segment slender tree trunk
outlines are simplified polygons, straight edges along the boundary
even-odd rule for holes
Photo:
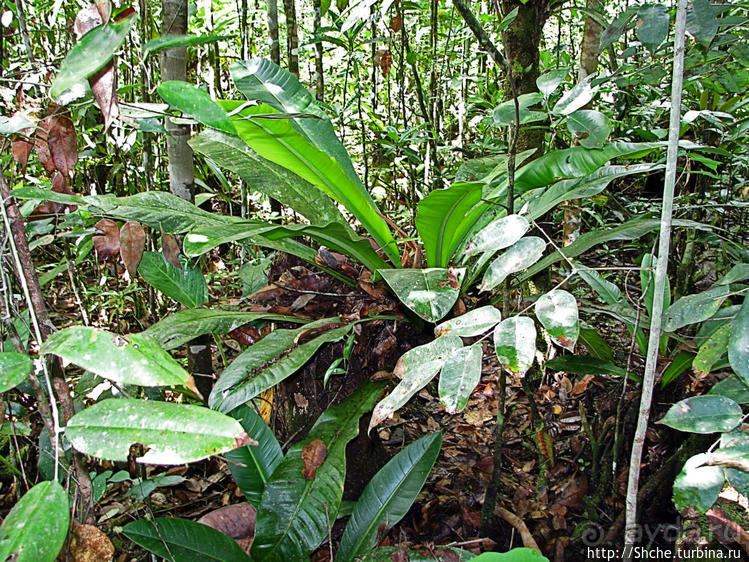
[[[280,66],[281,62],[280,51],[279,26],[278,19],[278,9],[277,0],[268,0],[267,5],[268,29],[270,44],[270,55],[271,61]]]
[[[296,16],[295,0],[283,0],[284,10],[286,19],[287,39],[287,47],[288,71],[299,79],[298,39],[298,28]]]
[[[324,100],[324,74],[323,59],[324,51],[322,41],[318,41],[315,45],[315,78],[316,98],[319,102]],[[314,17],[313,22],[313,34],[319,39],[322,18],[321,7],[321,0],[313,0]]]
[[[247,60],[249,57],[249,52],[248,43],[249,45],[247,14],[248,7],[247,4],[247,0],[241,0],[239,8],[239,23],[241,39],[240,40],[240,51],[242,60]]]

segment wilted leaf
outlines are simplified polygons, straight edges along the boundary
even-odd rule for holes
[[[164,259],[174,267],[181,268],[179,257],[180,253],[180,248],[176,237],[172,234],[162,233],[161,244],[162,248],[161,249]]]
[[[144,230],[140,223],[136,221],[128,221],[121,227],[119,236],[120,244],[120,255],[132,280],[135,278],[144,251],[146,239],[146,235]]]
[[[114,555],[115,549],[111,542],[105,533],[93,525],[85,524],[84,526],[74,521],[70,546],[70,552],[74,562],[110,561]]]
[[[509,373],[523,377],[534,361],[536,349],[536,329],[532,319],[524,316],[516,316],[504,320],[495,327],[494,338],[495,351],[501,366]]]
[[[94,225],[95,233],[92,238],[95,251],[99,259],[103,261],[108,259],[120,253],[120,230],[116,222],[110,219],[101,219]]]
[[[197,522],[210,527],[236,540],[243,539],[250,539],[254,537],[256,517],[256,509],[251,503],[240,503],[222,507],[209,512],[202,516]]]
[[[558,345],[571,351],[573,350],[579,334],[578,306],[574,296],[563,290],[554,290],[539,297],[535,306],[536,316],[547,331],[553,342]]]
[[[473,310],[442,323],[435,327],[434,332],[437,337],[450,333],[451,334],[462,337],[472,337],[483,333],[495,326],[501,319],[501,312],[493,306],[488,305]]]
[[[56,167],[51,155],[48,143],[48,134],[51,123],[50,121],[50,117],[48,116],[37,124],[34,140],[34,144],[38,159],[48,174],[55,173]]]
[[[541,258],[546,245],[542,239],[534,236],[528,236],[520,239],[490,264],[485,273],[481,285],[480,292],[492,290],[505,280],[509,275],[523,270],[529,267]]]
[[[549,467],[554,467],[554,443],[549,433],[542,429],[536,433],[536,441],[539,451],[547,462]]]
[[[326,447],[322,439],[317,438],[306,444],[301,451],[301,457],[303,464],[302,474],[308,481],[314,478],[317,470],[324,461],[327,453]]]
[[[47,141],[52,159],[55,166],[64,176],[69,177],[72,172],[74,167],[78,160],[77,141],[77,135],[73,124],[67,113],[58,108],[48,119],[49,124]]]

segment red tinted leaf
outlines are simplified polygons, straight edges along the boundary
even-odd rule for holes
[[[95,229],[96,233],[93,237],[94,247],[97,255],[100,260],[106,260],[120,253],[120,231],[118,226],[113,220],[107,219],[102,219],[95,224]]]
[[[375,66],[377,66],[381,68],[383,76],[387,76],[389,72],[392,65],[392,53],[387,49],[380,49],[375,53],[373,62]]]
[[[545,430],[540,430],[537,434],[537,443],[539,450],[550,466],[554,466],[554,455],[553,442],[551,437]]]
[[[248,323],[241,326],[229,332],[229,336],[240,344],[248,346],[252,345],[262,338],[260,332],[253,325]]]
[[[397,33],[398,32],[402,29],[402,19],[400,16],[396,15],[391,19],[390,24],[390,28],[393,32]]]
[[[77,135],[73,124],[66,112],[64,113],[58,111],[49,117],[50,121],[47,140],[52,159],[55,167],[65,176],[70,176],[78,159],[77,142]]]
[[[182,268],[179,260],[180,250],[179,245],[175,236],[171,234],[162,234],[161,242],[162,248],[162,254],[167,262],[178,268]]]
[[[25,174],[29,154],[33,146],[32,142],[29,139],[22,136],[18,136],[12,141],[11,148],[14,161],[18,163],[21,170],[21,174]],[[31,133],[31,129],[28,129],[20,132],[24,134]]]
[[[52,158],[48,143],[48,133],[50,125],[50,118],[48,117],[39,122],[34,139],[34,143],[38,159],[48,173],[51,174],[57,169]]]
[[[308,480],[312,480],[315,476],[317,470],[324,461],[327,453],[326,447],[322,440],[318,438],[312,441],[303,447],[301,454],[301,458],[304,466],[301,474]]]
[[[119,234],[120,246],[120,255],[131,278],[134,278],[137,272],[137,268],[141,260],[145,246],[146,236],[144,229],[138,221],[128,221],[122,227]]]

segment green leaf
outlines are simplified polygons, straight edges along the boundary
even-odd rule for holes
[[[73,326],[51,334],[41,347],[41,354],[54,354],[100,376],[119,383],[143,386],[174,386],[190,384],[188,373],[152,339],[141,334],[133,334],[122,336],[94,328],[82,326]]]
[[[536,84],[540,92],[546,97],[550,96],[562,83],[569,73],[569,69],[561,68],[544,73],[536,79]]]
[[[563,94],[563,95],[556,103],[550,113],[557,115],[568,115],[580,109],[588,104],[592,99],[598,88],[591,88],[591,82],[596,75],[592,74],[586,77],[572,88]]]
[[[447,358],[452,354],[463,347],[462,339],[452,334],[448,334],[437,338],[430,343],[413,348],[400,357],[394,369],[394,374],[401,380],[388,396],[379,402],[375,408],[369,426],[369,431],[391,415],[408,401],[411,397],[428,383],[443,367]]]
[[[536,316],[547,331],[555,344],[572,351],[579,335],[579,327],[578,308],[576,300],[569,292],[562,290],[553,290],[541,296],[536,302],[535,307]]]
[[[608,361],[613,361],[614,357],[613,350],[598,332],[598,331],[592,328],[586,328],[581,326],[580,331],[579,340],[584,346],[592,358]]]
[[[494,327],[497,323],[501,321],[501,314],[499,310],[493,306],[487,305],[470,311],[461,315],[444,322],[435,327],[434,333],[437,337],[448,334],[452,334],[462,337],[471,337],[479,335]]]
[[[137,17],[132,15],[117,22],[112,22],[95,27],[83,36],[69,51],[48,93],[53,100],[59,101],[59,96],[83,80],[87,79],[105,66],[124,41]]]
[[[330,197],[296,174],[279,165],[261,157],[239,138],[213,130],[206,130],[189,141],[191,148],[214,161],[220,166],[239,175],[251,189],[263,193],[296,211],[311,222],[320,223],[338,222],[350,230],[348,223]]]
[[[305,440],[292,446],[267,483],[257,515],[255,538],[252,547],[252,559],[286,562],[307,559],[309,555],[327,537],[341,502],[346,469],[345,451],[347,443],[359,433],[359,418],[372,407],[382,389],[382,385],[368,382],[343,403],[327,409],[318,419]],[[301,457],[304,446],[317,439],[322,440],[326,451],[325,458],[312,479],[307,479],[302,474],[304,463]]]
[[[300,328],[276,330],[248,348],[235,359],[224,371],[214,387],[209,398],[209,406],[222,412],[228,412],[250,400],[265,390],[277,384],[295,372],[305,364],[322,344],[342,340],[350,331],[355,324],[341,324],[339,318],[326,318],[308,324]],[[304,333],[316,334],[320,329],[333,327],[305,343],[297,343]]]
[[[0,559],[18,562],[53,562],[62,548],[68,532],[69,516],[68,497],[61,485],[54,481],[44,481],[31,488],[14,506],[0,525]]]
[[[151,40],[145,43],[142,47],[143,55],[147,55],[167,49],[177,47],[183,47],[204,44],[232,38],[230,35],[202,35],[198,36],[192,35],[165,35]]]
[[[455,303],[459,295],[460,284],[465,273],[465,268],[457,269],[431,268],[427,269],[389,269],[377,270],[396,295],[400,301],[421,318],[429,322],[435,322],[447,315]]]
[[[605,142],[612,130],[612,125],[608,117],[599,111],[591,110],[578,110],[571,113],[568,117],[566,124],[568,129],[575,139],[579,140],[580,145],[587,148],[600,148]]]
[[[666,370],[663,372],[661,380],[661,386],[664,387],[677,378],[692,366],[695,355],[694,353],[683,350],[681,350],[671,362]]]
[[[232,121],[223,108],[213,100],[207,92],[195,85],[182,81],[167,81],[158,85],[157,91],[161,98],[171,106],[178,109],[183,113],[191,116],[201,123],[205,125],[229,134],[236,135],[236,130]]]
[[[687,460],[679,475],[675,478],[673,492],[673,500],[677,510],[682,510],[688,507],[703,513],[709,509],[715,503],[724,484],[724,477],[723,468],[716,466],[704,466],[711,456],[706,453],[702,453],[694,456]]]
[[[532,111],[527,108],[538,104],[544,99],[538,92],[523,94],[517,97],[519,111],[520,123],[525,124],[544,120],[548,117],[545,111]],[[493,110],[492,115],[494,125],[501,127],[507,126],[515,121],[515,105],[514,100],[509,100],[500,104]]]
[[[686,29],[697,41],[706,47],[708,47],[717,33],[719,25],[713,8],[708,0],[693,0],[691,8],[687,10]]]
[[[166,560],[177,562],[202,562],[249,561],[250,557],[244,552],[235,540],[221,532],[206,525],[185,519],[160,517],[153,519],[142,519],[130,522],[122,530],[123,534],[135,543]]]
[[[741,380],[738,376],[732,374],[717,383],[710,389],[709,394],[714,395],[719,395],[727,397],[739,404],[749,404],[749,386]]]
[[[673,405],[659,422],[678,430],[687,432],[705,434],[729,431],[737,426],[742,420],[742,411],[740,406],[734,401],[727,397],[716,395],[704,395],[687,398]]]
[[[529,221],[523,216],[516,214],[512,214],[492,221],[471,238],[466,247],[465,255],[470,256],[481,253],[488,252],[495,252],[511,246],[521,239],[530,227]]]
[[[577,269],[577,273],[599,296],[604,302],[611,305],[619,303],[623,300],[622,293],[616,285],[605,279],[596,271],[585,268],[577,263],[574,264]]]
[[[278,465],[283,460],[283,452],[272,431],[259,415],[251,407],[242,406],[231,411],[230,415],[239,421],[247,434],[253,436],[259,445],[249,445],[227,452],[224,456],[228,460],[227,464],[237,485],[251,504],[257,508],[260,504],[265,485]]]
[[[636,31],[636,36],[641,42],[652,54],[657,48],[667,38],[669,27],[669,15],[666,7],[659,4],[646,4],[640,6],[637,14]]]
[[[204,276],[198,267],[186,260],[182,260],[182,267],[178,268],[166,261],[162,253],[158,252],[145,252],[138,267],[138,271],[145,281],[161,292],[187,307],[194,308],[209,301],[208,288]]]
[[[698,323],[708,319],[716,313],[730,293],[730,288],[725,285],[720,285],[701,293],[685,296],[679,299],[665,310],[663,318],[663,329],[668,332],[677,330],[687,325]]]
[[[524,547],[519,547],[504,553],[490,552],[485,552],[474,558],[472,560],[479,562],[549,562],[548,559],[535,549]]]
[[[693,361],[692,365],[695,373],[705,375],[711,372],[712,368],[727,351],[730,337],[731,327],[731,322],[725,322],[700,346],[698,352]]]
[[[481,380],[483,349],[481,344],[475,344],[468,347],[462,348],[449,355],[444,362],[439,381],[439,394],[441,403],[449,414],[454,414],[463,410],[466,406],[470,395]]]
[[[359,220],[367,231],[383,249],[394,264],[400,264],[400,257],[391,233],[376,206],[369,195],[360,184],[350,179],[338,162],[312,144],[285,119],[270,119],[253,117],[262,114],[271,114],[276,111],[266,104],[243,108],[243,102],[220,102],[233,116],[234,124],[240,137],[259,155],[286,168],[308,181],[340,203]]]
[[[511,374],[523,377],[532,365],[535,357],[536,349],[536,329],[532,319],[525,316],[516,316],[504,320],[496,326],[493,336],[495,351],[501,366]]]
[[[164,350],[169,350],[177,348],[200,335],[212,333],[217,334],[225,334],[245,324],[258,321],[306,323],[308,319],[285,315],[262,312],[253,312],[231,311],[214,308],[201,308],[197,309],[183,309],[167,316],[140,334],[149,337],[157,341]]]
[[[65,435],[76,450],[98,458],[115,461],[127,461],[131,444],[140,443],[146,448],[146,453],[137,462],[153,464],[174,465],[192,462],[231,450],[248,442],[248,436],[237,421],[221,413],[199,406],[131,399],[107,399],[85,409],[71,417],[65,430]]]
[[[4,116],[0,116],[0,134],[7,135],[18,133],[26,129],[34,128],[34,123],[30,121],[28,117],[20,111],[15,113],[10,117]]]
[[[0,352],[0,392],[4,392],[14,387],[24,381],[33,371],[33,361],[28,355],[14,352]]]
[[[503,282],[509,275],[523,270],[531,266],[542,257],[546,244],[540,237],[529,236],[520,239],[501,255],[492,262],[487,269],[484,275],[480,289],[480,292],[488,291],[493,289]]]
[[[734,265],[728,273],[715,284],[725,285],[745,281],[749,278],[749,263],[740,263]]]
[[[558,356],[553,359],[546,362],[545,366],[550,369],[567,372],[567,373],[584,375],[588,374],[597,375],[610,375],[625,376],[626,372],[623,368],[617,366],[610,361],[587,356],[567,355],[563,356]]]
[[[749,297],[745,297],[741,308],[733,321],[728,349],[728,355],[730,364],[736,374],[747,384],[749,384]]]
[[[377,538],[384,535],[405,516],[424,484],[428,475],[434,464],[440,451],[442,440],[441,431],[424,436],[410,444],[391,459],[368,483],[356,504],[342,537],[335,562],[349,562],[359,555],[367,554],[376,544]]]

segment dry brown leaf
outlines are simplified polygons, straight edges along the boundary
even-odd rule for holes
[[[49,149],[55,168],[68,178],[71,174],[78,160],[77,141],[77,136],[74,125],[66,111],[62,111],[59,109],[49,117],[49,127],[48,131],[47,142]]]
[[[301,458],[304,466],[301,474],[308,480],[312,480],[315,476],[318,468],[325,460],[327,452],[325,444],[321,439],[317,438],[312,441],[303,447],[301,454]]]
[[[179,260],[180,248],[175,235],[163,233],[161,238],[162,254],[166,261],[176,267],[181,269],[181,264]]]
[[[554,466],[554,444],[550,435],[545,430],[539,430],[536,435],[536,439],[539,450],[550,466]]]
[[[248,553],[254,537],[256,517],[256,510],[250,503],[240,503],[223,507],[212,511],[202,516],[197,522],[213,528],[236,540],[244,550]]]
[[[136,221],[128,221],[122,227],[120,231],[120,255],[131,278],[134,279],[137,273],[137,268],[141,260],[145,247],[146,235],[144,230],[140,223]]]
[[[48,117],[39,122],[34,138],[34,145],[37,155],[38,160],[49,174],[55,173],[56,167],[52,158],[48,143],[48,133],[50,125],[50,118]]]
[[[81,525],[74,521],[72,536],[70,543],[70,554],[74,562],[107,562],[111,560],[115,551],[114,547],[108,537],[103,532],[93,525]]]
[[[120,231],[118,226],[112,219],[101,219],[94,225],[95,231],[93,238],[94,249],[97,255],[100,260],[106,260],[120,253]]]

